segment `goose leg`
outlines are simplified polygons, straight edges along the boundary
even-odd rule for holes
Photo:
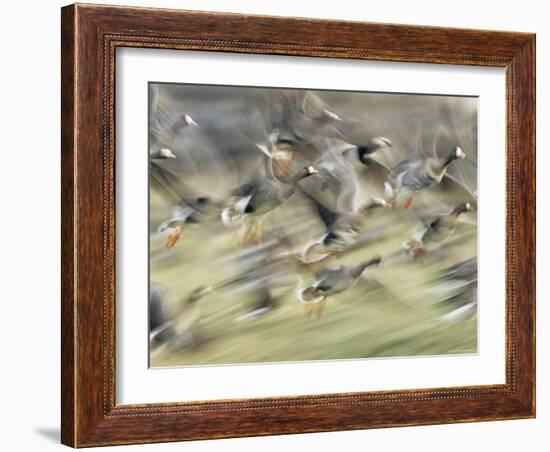
[[[305,302],[304,307],[305,313],[308,318],[310,318],[314,310],[314,305],[313,301],[315,300],[316,296],[314,287],[309,287],[301,291],[300,298]]]
[[[386,202],[389,207],[393,209],[395,206],[396,202],[401,190],[401,187],[393,188],[387,181],[384,185],[385,196],[386,198]]]
[[[410,209],[414,201],[415,197],[414,194],[407,199],[405,200],[403,204],[403,208],[406,210]]]
[[[237,249],[242,249],[246,240],[247,240],[249,234],[250,226],[248,220],[243,220],[243,223],[237,227],[233,229],[232,234],[232,241],[234,245]]]
[[[419,259],[427,255],[429,253],[428,252],[425,246],[421,245],[421,246],[414,247],[411,251],[411,253],[415,260],[418,259]]]
[[[168,250],[174,248],[181,236],[183,228],[180,226],[176,226],[173,231],[174,232],[171,232],[166,241],[165,246]]]
[[[248,229],[247,230],[248,227],[243,225],[236,230],[234,234],[234,241],[236,248],[240,249],[243,248]]]
[[[325,309],[326,304],[326,300],[324,297],[320,302],[315,305],[315,314],[318,320],[320,320],[322,316]]]
[[[253,218],[248,233],[248,239],[252,245],[257,247],[261,245],[262,233],[261,224],[261,220],[257,218]]]

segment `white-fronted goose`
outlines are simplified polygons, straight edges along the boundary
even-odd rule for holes
[[[307,305],[316,305],[315,312],[318,318],[320,318],[324,310],[327,297],[344,292],[352,288],[367,268],[381,263],[382,259],[379,255],[375,257],[355,265],[346,266],[342,265],[332,268],[328,267],[324,268],[317,272],[315,282],[309,287],[301,291],[300,296],[303,303]]]
[[[437,216],[428,221],[423,228],[415,232],[412,238],[404,243],[404,247],[409,253],[416,257],[422,256],[427,253],[427,246],[433,243],[438,243],[447,239],[454,234],[458,226],[460,215],[467,212],[472,212],[474,209],[470,203],[464,203],[457,206],[449,213]]]
[[[223,209],[221,215],[223,223],[227,226],[234,225],[239,222],[244,222],[246,227],[243,239],[249,239],[253,245],[261,244],[261,220],[262,216],[283,204],[294,192],[298,182],[317,173],[316,169],[310,165],[306,166],[292,176],[288,183],[281,183],[272,173],[270,160],[265,158],[265,173],[240,186],[232,192],[231,197],[236,200],[231,207]]]
[[[169,203],[175,206],[170,218],[162,222],[158,228],[158,232],[170,231],[165,245],[169,250],[175,246],[182,234],[184,226],[190,224],[202,224],[215,222],[219,220],[219,213],[222,207],[222,202],[209,196],[202,194],[193,194],[190,188],[178,177],[169,170],[151,161],[150,164],[150,180],[152,184],[166,200]]]
[[[355,212],[349,213],[345,213],[331,210],[325,207],[314,199],[310,198],[316,209],[320,218],[324,224],[326,232],[321,238],[306,248],[303,253],[304,261],[309,262],[323,258],[329,254],[337,254],[347,249],[358,241],[360,237],[360,232],[365,223],[374,210],[381,207],[386,207],[389,205],[383,199],[375,198],[369,200]]]
[[[449,164],[456,160],[463,160],[466,156],[459,146],[455,146],[446,156],[439,158],[435,157],[421,158],[414,160],[404,160],[393,167],[389,176],[385,184],[386,195],[390,204],[395,204],[399,197],[408,197],[402,206],[407,209],[410,208],[416,193],[434,184],[439,184],[445,175]]]

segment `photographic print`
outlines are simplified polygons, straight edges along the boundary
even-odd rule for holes
[[[149,367],[186,366],[470,354],[478,352],[477,291],[478,97],[404,93],[357,92],[284,88],[150,83],[149,88]]]

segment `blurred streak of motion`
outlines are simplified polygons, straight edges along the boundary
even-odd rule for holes
[[[477,98],[467,97],[167,84],[149,85],[150,276],[149,318],[150,365],[154,367],[475,353],[477,349]]]

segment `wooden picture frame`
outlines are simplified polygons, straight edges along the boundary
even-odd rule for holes
[[[382,427],[525,418],[535,417],[535,34],[242,15],[75,4],[62,8],[62,370],[62,443],[77,447],[375,428]],[[120,47],[138,47],[337,58],[503,67],[506,73],[506,383],[501,385],[336,394],[292,397],[135,405],[115,405],[115,101],[115,50]]]

